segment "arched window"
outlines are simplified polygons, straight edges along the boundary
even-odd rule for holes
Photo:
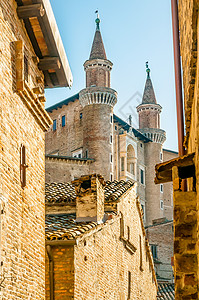
[[[133,175],[135,175],[135,153],[134,149],[132,145],[128,145],[127,150],[127,171]]]

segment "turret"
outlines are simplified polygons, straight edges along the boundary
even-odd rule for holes
[[[80,91],[80,102],[83,107],[83,115],[82,119],[83,125],[83,148],[84,156],[95,159],[95,163],[92,164],[90,171],[96,173],[100,174],[107,180],[113,179],[113,112],[113,108],[117,101],[117,92],[110,88],[110,74],[112,67],[112,62],[108,60],[106,54],[100,30],[100,25],[99,13],[96,20],[96,29],[94,38],[89,59],[84,64],[84,69],[86,73],[86,88]]]
[[[160,114],[162,110],[162,108],[158,103],[157,105],[156,97],[154,91],[153,86],[150,75],[150,70],[148,66],[148,62],[146,63],[146,67],[147,77],[145,87],[141,104],[137,106],[137,111],[139,115],[139,130],[146,136],[153,141],[157,143],[163,144],[164,143],[166,139],[166,135],[165,131],[160,129]]]
[[[139,115],[139,131],[152,141],[145,144],[145,164],[146,168],[144,184],[147,192],[146,195],[146,225],[152,224],[154,219],[162,218],[164,215],[164,209],[163,204],[164,200],[163,195],[163,186],[156,185],[154,184],[155,172],[155,165],[159,163],[163,160],[163,155],[162,146],[166,138],[166,134],[164,130],[160,129],[160,115],[162,108],[157,102],[150,75],[150,71],[147,61],[146,66],[147,77],[141,104],[137,106],[137,110]]]

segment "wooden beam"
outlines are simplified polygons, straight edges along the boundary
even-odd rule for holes
[[[155,166],[155,170],[159,172],[161,172],[167,170],[171,170],[173,166],[182,167],[189,166],[194,164],[194,161],[195,153],[190,153],[192,154],[186,154],[188,155],[178,157],[173,159],[169,161],[164,162]]]
[[[195,176],[195,162],[194,164],[195,153],[191,153],[184,156],[178,157],[169,161],[165,162],[162,163],[155,166],[155,170],[156,174],[155,181],[156,184],[164,183],[172,181],[172,168],[176,166],[179,170],[180,178],[183,179],[193,177]]]
[[[41,87],[38,86],[33,88],[33,93],[38,94],[36,95],[43,94],[43,89],[42,91]]]
[[[31,5],[20,6],[17,8],[17,12],[19,19],[28,19],[34,17],[43,17],[45,13],[45,11],[42,5],[43,4],[35,4]]]
[[[48,70],[53,69],[55,70],[60,69],[61,65],[61,64],[58,57],[45,57],[41,59],[40,60],[40,61],[38,65],[39,69],[43,71],[44,71]]]

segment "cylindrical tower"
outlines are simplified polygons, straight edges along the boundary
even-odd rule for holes
[[[117,92],[110,88],[110,74],[112,67],[112,63],[107,59],[99,26],[100,20],[98,15],[96,22],[96,30],[92,47],[89,59],[84,64],[84,69],[86,73],[86,88],[80,91],[79,98],[80,102],[83,107],[83,113],[82,117],[83,127],[83,149],[84,157],[95,158],[95,162],[90,166],[90,172],[101,174],[106,180],[114,180],[113,151],[113,108],[117,101]]]
[[[164,130],[160,129],[160,115],[162,107],[157,103],[150,75],[150,70],[147,62],[147,78],[143,95],[142,102],[138,107],[137,105],[137,111],[139,115],[139,131],[152,141],[145,144],[145,164],[146,168],[145,177],[146,199],[146,225],[152,224],[153,220],[164,217],[164,208],[163,189],[163,185],[155,185],[154,181],[155,175],[155,165],[159,163],[163,160],[163,155],[162,146],[166,139],[166,134]]]

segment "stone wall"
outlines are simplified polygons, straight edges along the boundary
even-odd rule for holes
[[[198,229],[199,225],[198,210],[199,197],[198,193],[199,185],[199,164],[198,153],[199,149],[198,144],[199,137],[198,122],[199,109],[198,106],[198,79],[198,32],[199,28],[198,21],[199,21],[198,14],[199,4],[197,0],[179,0],[179,13],[180,39],[182,62],[183,72],[184,102],[185,112],[186,134],[185,143],[187,147],[187,152],[190,153],[195,152],[195,175],[196,179],[195,184],[192,178],[188,180],[188,192],[183,192],[179,191],[179,177],[174,178],[174,202],[175,206],[174,215],[174,258],[175,268],[176,290],[176,299],[199,299],[198,286],[199,282],[198,281],[199,276],[198,271],[199,252],[198,243]]]
[[[29,40],[24,27],[23,22],[19,20],[16,12],[17,6],[16,1],[12,0],[0,1],[0,29],[1,33],[0,46],[0,71],[2,76],[0,78],[0,96],[1,100],[0,109],[0,161],[1,179],[0,186],[1,212],[1,238],[0,242],[1,262],[0,275],[9,277],[4,281],[4,287],[1,288],[1,299],[36,299],[40,300],[45,298],[44,279],[45,266],[44,221],[45,216],[44,193],[45,178],[44,173],[44,129],[41,125],[41,119],[45,117],[45,112],[32,90],[37,84],[36,79],[36,75],[43,79],[43,75],[38,69],[32,58],[35,54]],[[24,89],[17,93],[16,76],[16,71],[21,71],[16,66],[16,41],[22,41],[28,58],[29,72],[26,82],[24,80]],[[22,188],[20,180],[20,150],[22,143],[26,148],[26,164],[29,166],[26,170],[27,175],[26,186]],[[36,115],[32,103],[40,112],[40,116]],[[42,82],[39,87],[43,88]]]

